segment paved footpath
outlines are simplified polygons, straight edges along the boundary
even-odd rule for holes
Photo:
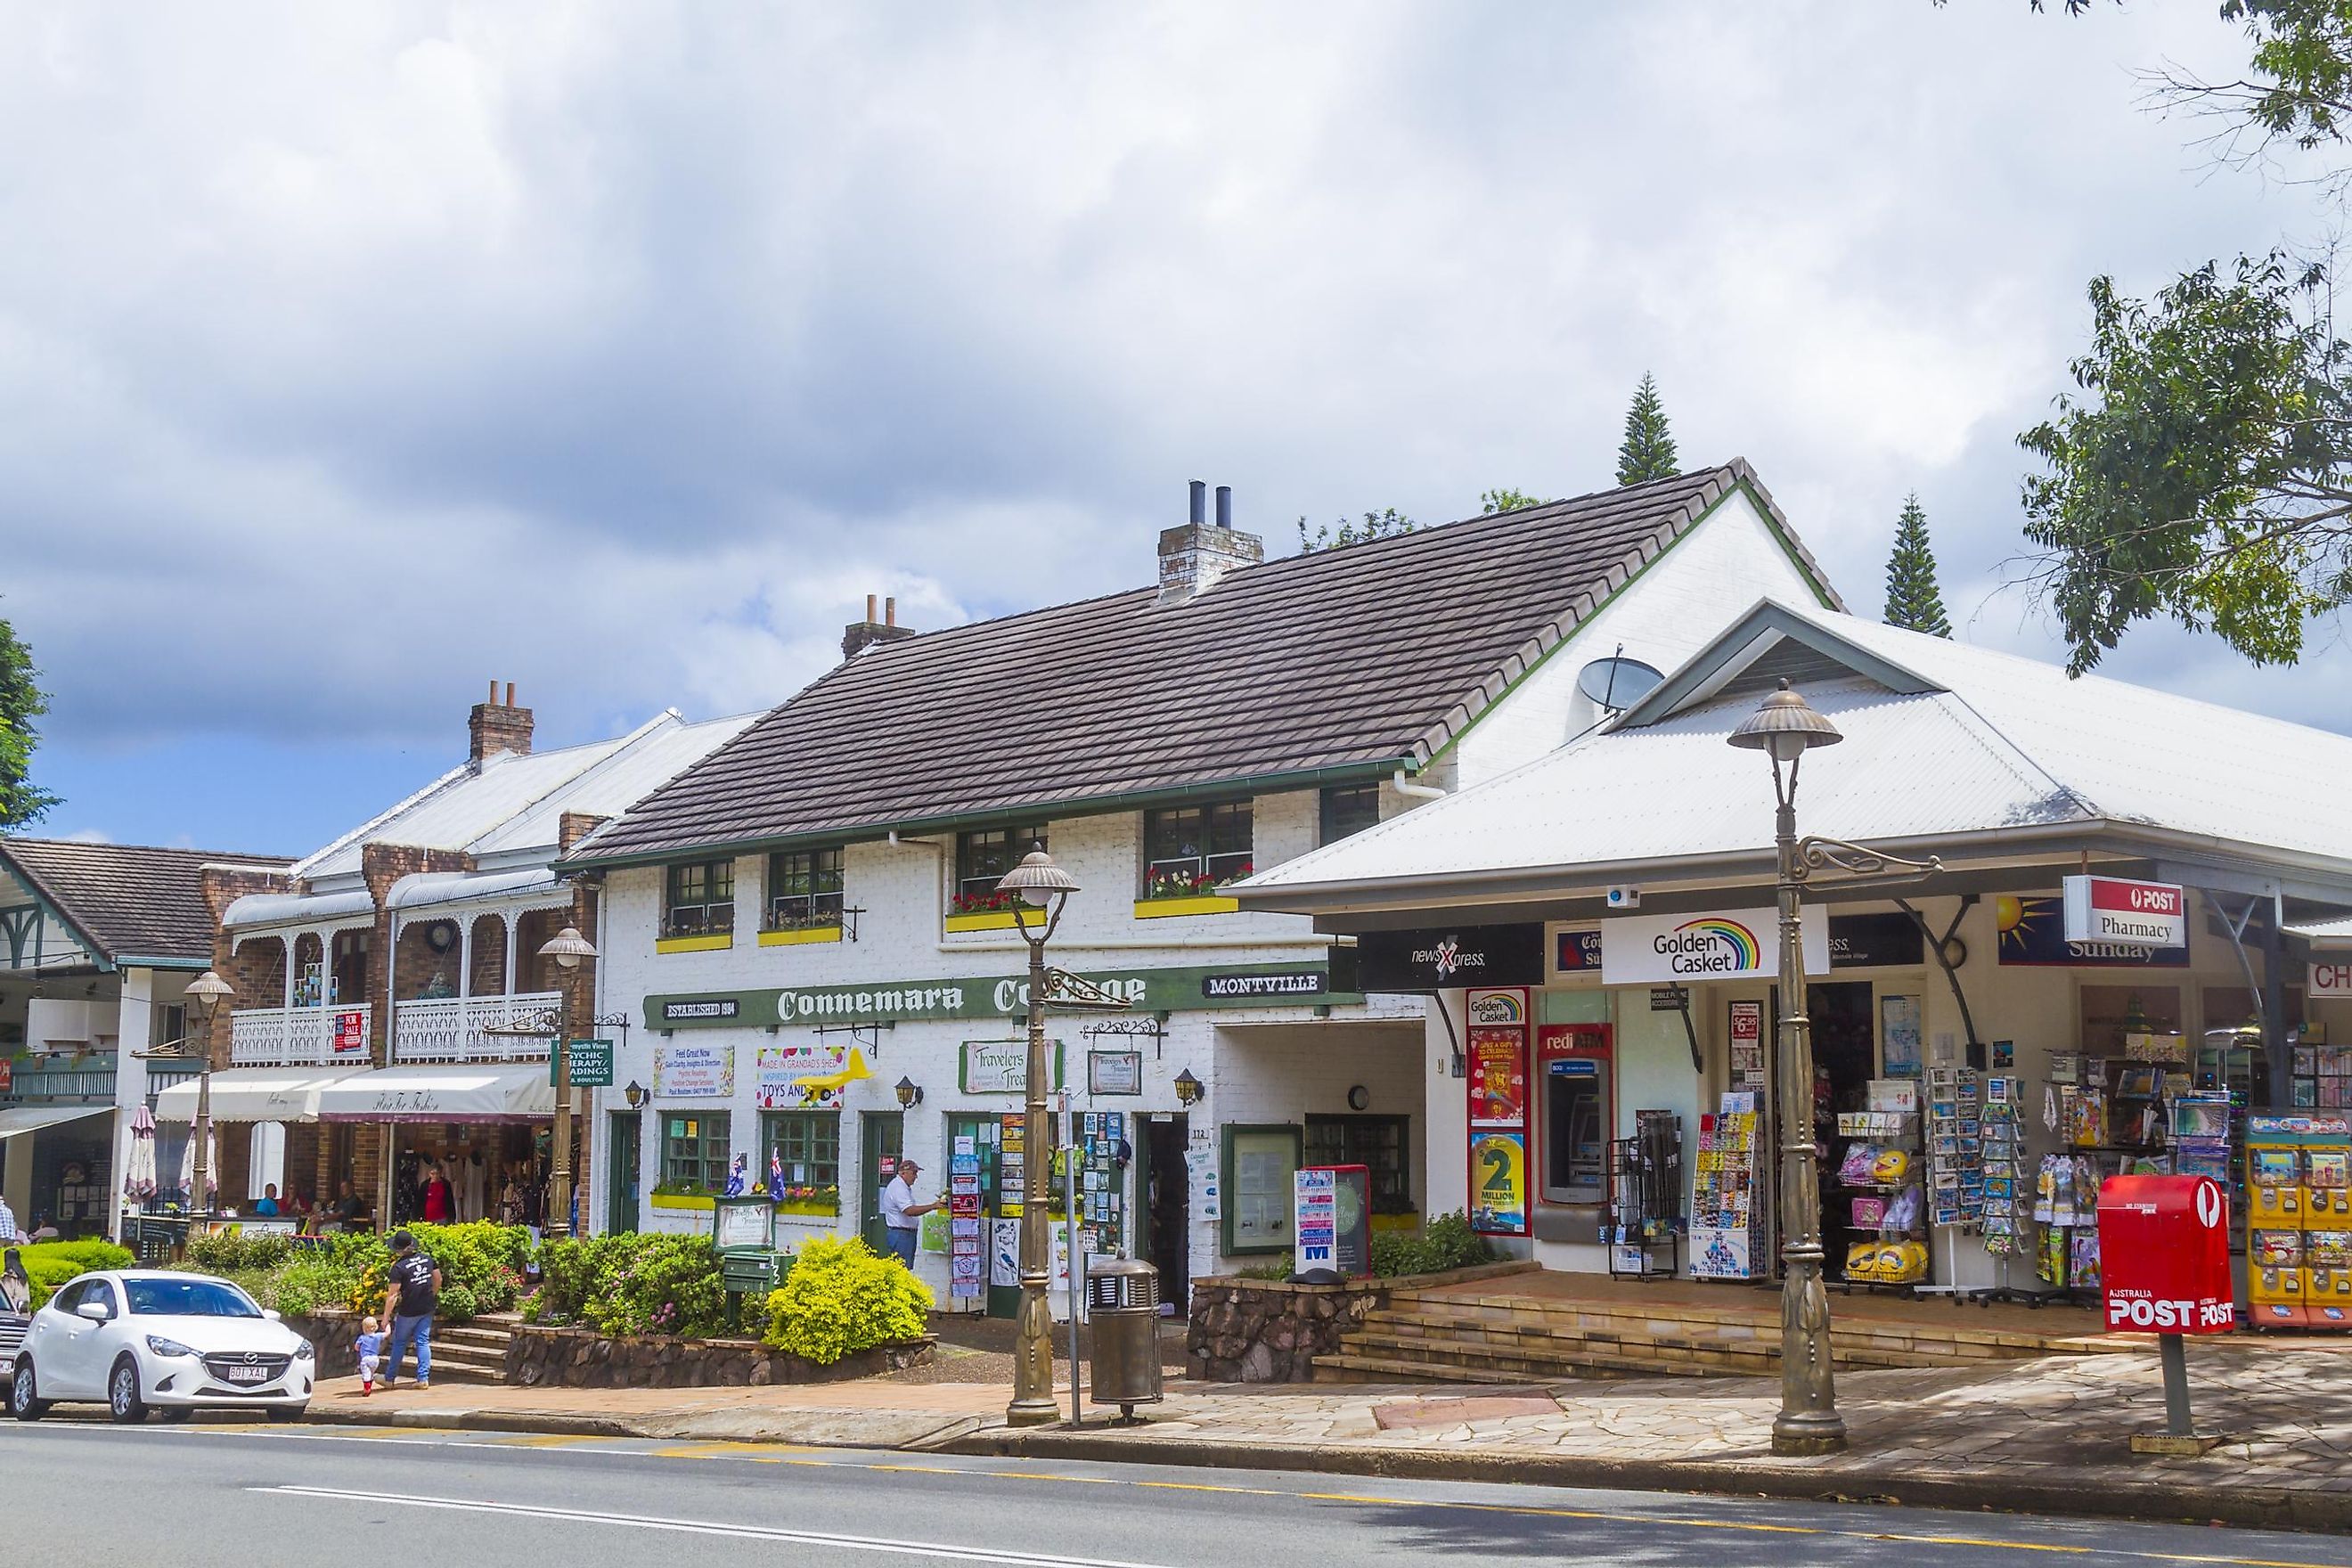
[[[1562,1383],[1526,1387],[1174,1384],[1143,1425],[1114,1428],[1093,1410],[1084,1428],[1004,1429],[1002,1384],[885,1381],[762,1389],[589,1391],[451,1386],[360,1398],[346,1382],[324,1384],[311,1415],[328,1421],[906,1448],[1188,1465],[1819,1498],[1888,1498],[1916,1504],[2213,1521],[2336,1531],[2352,1530],[2352,1354],[2279,1340],[2191,1343],[2189,1363],[2198,1428],[2228,1439],[2201,1458],[2144,1457],[2128,1451],[2129,1433],[2162,1429],[2161,1378],[2153,1351],[2003,1363],[1984,1369],[1848,1373],[1838,1383],[1853,1447],[1844,1456],[1785,1460],[1769,1452],[1778,1381],[1738,1379]]]

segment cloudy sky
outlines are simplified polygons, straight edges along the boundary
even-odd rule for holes
[[[258,851],[304,852],[462,757],[464,712],[493,677],[516,681],[547,745],[616,731],[670,704],[698,717],[769,706],[824,667],[868,591],[925,627],[1142,584],[1192,477],[1235,485],[1240,521],[1292,548],[1294,521],[1395,505],[1426,521],[1471,512],[1488,486],[1563,496],[1605,487],[1632,385],[1654,372],[1688,464],[1748,456],[1856,607],[1877,607],[1892,518],[1915,487],[1927,507],[1962,637],[2035,652],[2056,646],[2036,606],[2000,585],[2020,549],[2016,432],[2040,416],[2087,331],[2083,284],[2101,269],[2144,291],[2187,264],[2318,229],[2305,190],[2207,167],[2189,125],[2144,113],[2134,71],[2170,59],[2226,74],[2243,54],[2210,0],[2036,18],[2022,0],[1646,3],[1639,5],[339,5],[0,8],[0,610],[32,644],[54,698],[36,777],[68,798],[45,830]],[[2331,628],[2301,670],[2255,671],[2216,645],[2159,628],[2134,635],[2111,673],[2338,728],[2348,658]]]

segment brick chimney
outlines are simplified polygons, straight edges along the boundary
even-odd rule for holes
[[[877,595],[866,595],[866,618],[861,622],[852,623],[845,626],[841,644],[845,662],[875,645],[918,636],[914,629],[901,626],[897,623],[895,596],[881,600],[881,618],[877,620]]]
[[[473,706],[468,718],[469,761],[478,770],[490,756],[499,753],[528,755],[531,750],[534,719],[530,710],[515,706],[515,683],[506,682],[502,702],[498,680],[491,680],[487,702]]]
[[[1190,485],[1190,518],[1186,526],[1163,531],[1159,537],[1160,605],[1181,604],[1206,593],[1228,572],[1264,561],[1264,545],[1261,538],[1232,528],[1232,489],[1228,485],[1216,488],[1216,521],[1212,526],[1205,518],[1206,484],[1195,479]]]

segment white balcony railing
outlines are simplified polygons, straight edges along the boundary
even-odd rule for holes
[[[365,1065],[369,1058],[371,1007],[362,1005],[239,1010],[232,1014],[231,1063],[257,1066],[299,1066],[352,1063]]]
[[[395,1005],[393,1056],[396,1063],[546,1059],[562,1004],[562,993],[530,993],[509,995],[407,1000]],[[526,1035],[501,1034],[491,1031],[516,1027],[545,1027],[549,1033]]]

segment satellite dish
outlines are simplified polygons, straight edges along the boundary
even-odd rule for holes
[[[1645,697],[1663,681],[1663,673],[1648,664],[1619,655],[1593,660],[1583,667],[1577,679],[1578,690],[1612,714],[1622,711]]]

